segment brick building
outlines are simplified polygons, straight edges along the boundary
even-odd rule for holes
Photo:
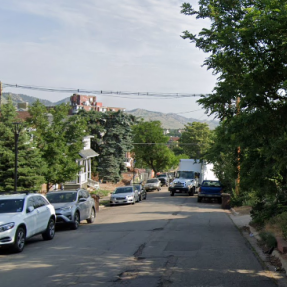
[[[72,106],[71,114],[76,114],[79,110],[83,109],[87,111],[93,110],[101,112],[111,111],[115,111],[115,112],[120,110],[124,111],[126,110],[122,108],[108,107],[104,107],[102,103],[103,102],[97,102],[96,96],[81,95],[77,94],[73,94],[70,98],[71,108]]]

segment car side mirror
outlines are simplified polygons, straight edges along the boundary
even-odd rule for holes
[[[30,206],[27,208],[27,212],[30,213],[36,209],[32,206]]]

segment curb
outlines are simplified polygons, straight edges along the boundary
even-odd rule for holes
[[[270,255],[275,257],[280,260],[281,265],[282,263],[282,267],[286,271],[281,273],[276,270],[276,268],[270,262],[267,254],[263,253],[262,249],[258,246],[257,241],[262,239],[261,238],[258,231],[247,223],[247,224],[244,225],[249,228],[250,232],[246,232],[241,229],[243,226],[239,226],[234,222],[235,226],[240,230],[240,232],[243,236],[249,243],[252,247],[257,256],[267,269],[270,273],[269,273],[273,279],[277,282],[278,286],[283,287],[287,287],[287,282],[286,278],[287,274],[287,256],[285,259],[282,255],[278,250],[273,250],[273,251]],[[231,211],[233,216],[240,216],[240,213],[236,212],[232,207],[230,210]],[[233,222],[232,218],[231,216],[231,219]]]

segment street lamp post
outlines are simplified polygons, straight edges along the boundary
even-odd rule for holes
[[[22,123],[16,122],[12,124],[14,124],[14,128],[15,144],[15,164],[14,181],[14,191],[17,192],[17,184],[18,162],[18,142],[20,130],[20,124]]]

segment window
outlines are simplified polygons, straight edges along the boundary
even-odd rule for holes
[[[0,200],[0,213],[7,213],[22,212],[23,208],[24,199],[8,199],[6,200]]]
[[[34,197],[31,197],[28,199],[26,212],[28,212],[28,208],[31,207],[36,208],[36,203]]]

